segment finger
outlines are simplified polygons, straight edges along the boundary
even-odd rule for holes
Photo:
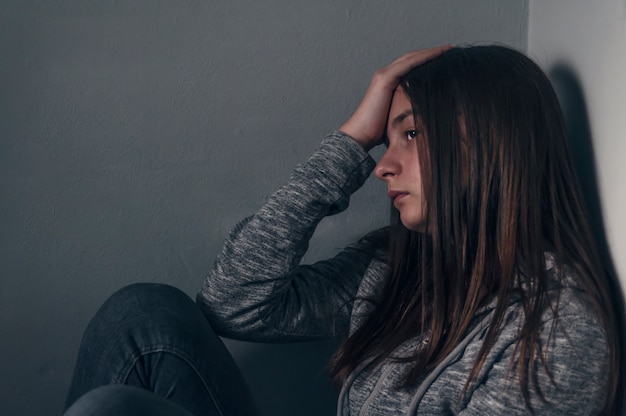
[[[399,58],[398,57],[398,61],[404,61],[413,62],[418,61],[427,60],[440,55],[448,50],[452,49],[452,45],[445,45],[431,48],[427,48],[408,52]]]
[[[443,46],[418,50],[407,53],[394,61],[386,68],[389,73],[399,77],[403,75],[410,70],[442,54],[452,48],[451,44]]]

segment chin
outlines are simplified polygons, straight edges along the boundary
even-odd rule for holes
[[[400,210],[400,220],[403,225],[409,230],[423,233],[427,232],[426,210],[426,206],[422,206],[420,210],[414,205],[403,205]]]
[[[422,233],[426,233],[426,225],[424,221],[423,220],[419,221],[411,221],[405,220],[401,218],[401,221],[404,226],[405,227],[410,230]]]

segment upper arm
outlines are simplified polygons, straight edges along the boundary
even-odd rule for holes
[[[349,246],[332,258],[307,265],[295,265],[285,274],[262,279],[257,275],[266,273],[271,277],[274,272],[265,270],[273,265],[262,259],[258,264],[250,264],[250,257],[244,269],[240,266],[237,271],[228,271],[229,279],[220,278],[208,279],[198,297],[198,303],[218,334],[228,337],[254,341],[286,342],[322,338],[347,333],[353,301],[372,258],[370,252]],[[248,271],[256,276],[252,279],[247,276]],[[265,271],[255,273],[255,269]]]

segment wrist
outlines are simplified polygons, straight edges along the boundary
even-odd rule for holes
[[[378,144],[378,141],[367,138],[360,134],[356,131],[350,128],[347,122],[337,130],[360,145],[367,153],[374,147]]]

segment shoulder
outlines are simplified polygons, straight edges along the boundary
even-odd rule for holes
[[[607,391],[609,368],[609,354],[607,338],[602,326],[586,293],[576,286],[567,286],[561,289],[556,313],[549,311],[544,314],[541,336],[541,353],[546,357],[545,367],[536,369],[542,381],[541,392],[547,399],[545,405],[568,414],[590,414],[599,412],[603,407]]]
[[[548,257],[548,271],[553,278],[553,282],[561,281],[552,284],[547,294],[548,301],[542,317],[542,337],[547,342],[551,341],[554,345],[554,354],[558,356],[560,352],[564,355],[581,349],[588,353],[594,351],[598,354],[608,355],[608,346],[605,333],[597,311],[590,296],[579,282],[574,273],[566,270],[561,279],[556,279],[557,269]]]
[[[571,274],[565,274],[561,284],[555,285],[548,293],[549,302],[543,313],[539,336],[539,349],[537,353],[540,357],[534,364],[540,390],[533,403],[539,411],[556,412],[563,414],[594,414],[600,412],[603,407],[607,390],[609,369],[609,349],[606,335],[589,295]],[[532,390],[532,379],[529,384]],[[541,399],[542,394],[546,401]]]
[[[547,294],[549,299],[541,317],[537,343],[539,347],[533,360],[525,367],[534,371],[526,373],[531,404],[536,414],[564,414],[579,415],[598,414],[603,407],[607,390],[609,369],[609,352],[606,335],[589,296],[571,276],[565,276],[562,283],[553,285]],[[524,314],[521,302],[513,302],[509,307],[507,316],[497,341],[487,358],[476,385],[462,414],[479,414],[493,415],[505,412],[512,415],[527,414],[528,410],[519,384],[520,376],[512,363],[516,363],[521,352],[517,343]]]
[[[554,377],[556,389],[570,390],[572,394],[585,396],[585,391],[595,392],[594,396],[602,398],[606,389],[609,357],[607,337],[595,310],[585,291],[574,285],[568,285],[561,289],[555,311],[549,310],[544,313],[541,336],[543,348],[547,357],[547,364]]]

